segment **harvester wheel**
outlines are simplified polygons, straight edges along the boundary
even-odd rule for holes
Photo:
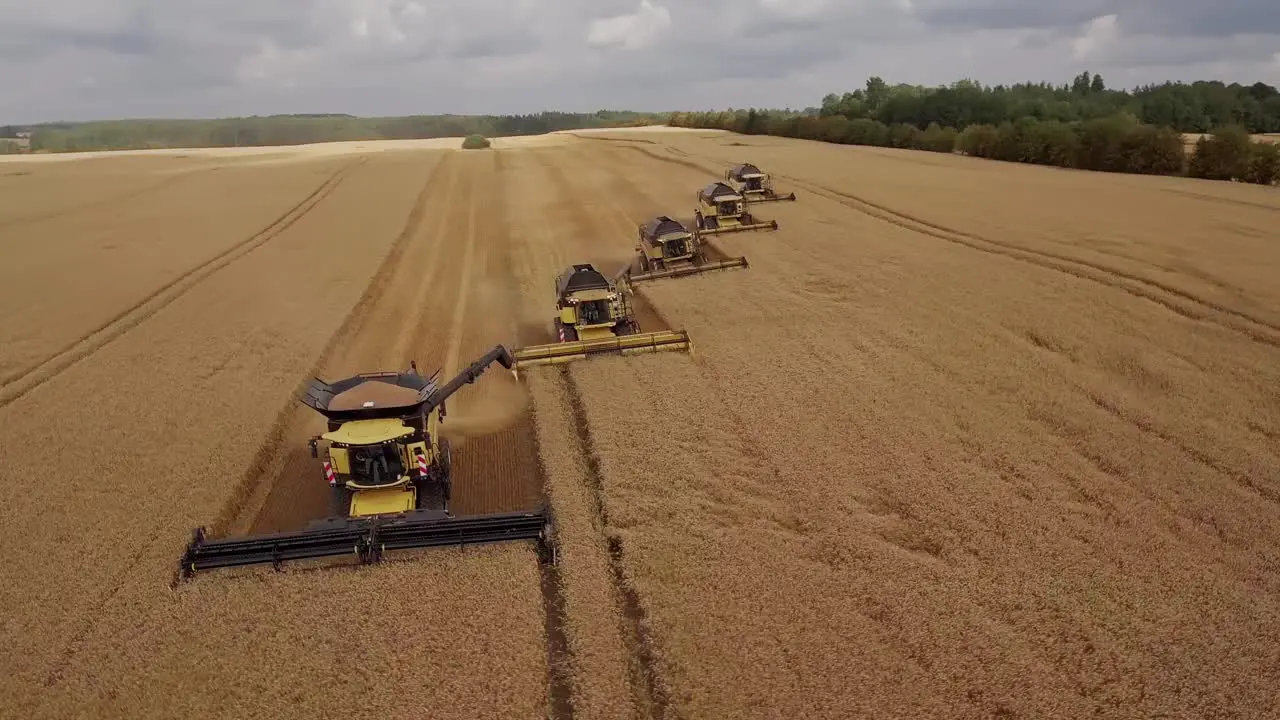
[[[419,509],[443,510],[448,512],[451,498],[451,452],[448,439],[440,437],[438,454],[433,464],[430,473],[416,482],[418,496],[417,505]]]
[[[633,318],[628,318],[619,323],[615,328],[615,336],[622,336],[636,334],[640,332],[638,321]]]
[[[564,325],[561,320],[557,319],[554,322],[554,328],[558,342],[573,342],[578,340],[576,329],[571,326]]]
[[[441,438],[439,442],[440,446],[440,472],[439,483],[443,509],[447,512],[450,508],[451,500],[452,473],[451,446],[448,438]]]
[[[342,484],[332,486],[331,501],[331,515],[338,517],[349,517],[350,511],[352,496],[352,491]]]

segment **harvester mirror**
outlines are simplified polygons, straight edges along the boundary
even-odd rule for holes
[[[308,442],[309,447],[311,456],[313,459],[318,458],[317,437],[311,437]]]

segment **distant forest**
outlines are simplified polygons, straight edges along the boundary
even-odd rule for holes
[[[880,77],[869,78],[863,88],[822,98],[822,106],[802,111],[747,109],[672,114],[668,122],[675,126],[725,129],[747,134],[773,135],[838,143],[962,153],[991,159],[1102,171],[1174,175],[1273,184],[1280,178],[1280,144],[1251,141],[1250,134],[1280,133],[1280,91],[1262,82],[1246,85],[1215,82],[1171,83],[1143,86],[1130,91],[1109,89],[1102,76],[1085,71],[1066,84],[1035,83],[989,86],[967,79],[940,88],[887,83]],[[1188,155],[1182,133],[1208,133]]]
[[[18,146],[3,141],[29,131],[31,152],[62,152],[170,148],[296,145],[319,142],[460,137],[477,134],[493,137],[543,134],[552,131],[602,127],[646,125],[664,121],[665,114],[602,110],[595,113],[540,112],[536,114],[495,116],[429,115],[394,117],[360,117],[343,114],[298,114],[216,119],[134,119],[69,123],[50,123],[22,126],[0,126],[0,147],[16,152]]]

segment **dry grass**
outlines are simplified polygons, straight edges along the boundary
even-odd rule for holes
[[[6,382],[23,373],[46,375],[57,368],[36,368],[42,360],[76,348],[96,335],[112,336],[112,331],[154,310],[231,260],[254,249],[284,229],[290,218],[333,189],[335,177],[345,164],[331,161],[273,169],[192,166],[178,170],[156,158],[126,160],[118,172],[97,171],[74,176],[66,165],[40,167],[10,192],[0,189],[0,242],[7,259],[0,269],[0,381]],[[114,166],[113,160],[88,163]]]
[[[319,717],[416,718],[539,717],[542,711],[545,671],[536,559],[526,546],[504,546],[465,551],[435,551],[427,558],[386,564],[375,568],[294,571],[280,577],[268,571],[201,580],[167,597],[157,598],[149,578],[125,585],[103,609],[104,619],[86,628],[71,664],[53,670],[54,690],[46,692],[37,717],[140,717],[144,716],[278,718],[283,714]],[[170,568],[164,563],[150,569],[155,576]]]
[[[232,583],[224,589],[214,574],[172,593],[167,586],[191,527],[211,522],[239,491],[260,446],[268,445],[299,379],[326,353],[325,367],[380,353],[387,337],[405,329],[384,312],[355,328],[342,321],[354,308],[388,310],[377,302],[382,282],[369,283],[390,251],[439,239],[416,226],[423,214],[410,212],[427,193],[438,155],[413,154],[372,158],[349,174],[320,204],[249,254],[211,273],[142,320],[0,408],[7,435],[0,456],[6,479],[27,489],[11,498],[0,540],[10,550],[0,568],[6,619],[0,638],[11,651],[0,664],[8,712],[20,717],[136,716],[168,711],[174,702],[230,714],[277,714],[297,691],[319,705],[379,708],[392,715],[418,714],[425,706],[474,718],[504,707],[520,715],[545,702],[545,659],[539,623],[541,602],[535,567],[526,547],[467,556],[472,562],[411,564],[371,574],[266,575],[258,584]],[[168,235],[181,237],[182,223],[172,222]],[[407,327],[417,327],[417,313],[403,316]],[[165,686],[185,694],[176,702]]]
[[[570,691],[575,717],[1264,717],[1276,714],[1280,637],[1280,299],[1274,192],[1236,185],[1096,175],[930,155],[649,128],[505,143],[479,154],[354,146],[2,165],[0,207],[11,276],[0,296],[6,382],[0,386],[0,467],[15,492],[0,526],[4,717],[191,715],[277,716],[287,704],[309,714],[406,717],[538,716]],[[801,200],[759,208],[783,229],[714,239],[725,254],[749,256],[752,269],[648,284],[645,323],[689,328],[696,352],[599,360],[532,374],[525,392],[498,371],[460,393],[449,410],[458,444],[458,506],[470,512],[523,507],[542,491],[555,505],[562,566],[541,576],[527,545],[436,553],[379,568],[209,574],[172,592],[166,583],[190,527],[213,522],[240,529],[305,522],[324,501],[305,443],[317,419],[295,408],[290,393],[309,369],[328,377],[407,364],[452,372],[489,347],[546,341],[555,272],[583,260],[613,271],[633,253],[634,224],[656,213],[691,216],[693,191],[742,159],[760,163]],[[56,266],[82,280],[74,293],[48,279]]]
[[[648,290],[658,307],[693,334],[698,356],[606,361],[574,367],[600,457],[608,516],[622,537],[627,567],[652,622],[660,668],[685,715],[1035,717],[1265,716],[1277,710],[1274,693],[1280,582],[1277,560],[1280,402],[1269,286],[1259,280],[1280,256],[1266,234],[1271,213],[1228,203],[1166,200],[1167,183],[946,160],[923,171],[929,156],[883,154],[769,141],[751,159],[795,179],[801,202],[760,209],[783,224],[781,232],[723,241],[751,257],[750,272],[660,283]],[[679,162],[628,165],[633,180],[678,208],[685,192],[711,176],[678,163],[710,167],[742,151],[672,138],[676,150],[642,148]],[[1073,250],[1068,232],[1123,242],[1136,259],[1102,259],[1084,244]],[[657,467],[639,442],[657,421],[675,444]],[[1194,274],[1153,270],[1166,254],[1221,274],[1222,289]],[[593,152],[617,161],[641,153],[612,143]],[[1091,205],[1091,217],[1061,228],[1075,205]],[[1215,245],[1195,242],[1216,226]]]

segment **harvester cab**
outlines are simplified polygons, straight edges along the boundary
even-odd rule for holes
[[[553,325],[557,341],[552,343],[516,349],[513,354],[517,370],[531,366],[566,363],[597,354],[627,354],[668,350],[689,350],[691,345],[686,331],[670,331],[642,332],[632,306],[632,293],[627,276],[631,265],[626,266],[613,278],[608,278],[591,264],[574,264],[558,275],[555,282],[557,300]]]
[[[363,373],[331,384],[317,379],[310,383],[301,401],[327,418],[328,432],[310,440],[312,456],[319,458],[319,441],[324,441],[323,475],[334,491],[334,515],[361,517],[423,509],[449,510],[450,488],[447,439],[440,438],[437,428],[445,413],[443,398],[432,404],[427,400],[437,389],[438,373],[424,378],[413,363],[405,373]]]
[[[537,540],[541,551],[549,550],[550,524],[544,511],[456,517],[450,513],[451,463],[448,441],[438,432],[446,413],[446,400],[468,383],[472,383],[495,361],[514,372],[515,359],[504,346],[496,346],[444,385],[437,383],[438,373],[423,377],[412,362],[409,371],[360,374],[331,383],[314,378],[300,395],[300,401],[327,418],[327,432],[310,440],[312,456],[321,459],[322,476],[334,499],[332,516],[310,522],[304,530],[210,540],[202,527],[196,530],[181,560],[179,574],[184,578],[206,569],[351,555],[361,563],[381,561],[384,551],[520,540]]]
[[[629,275],[629,281],[634,282],[689,275],[721,269],[749,266],[745,257],[712,260],[708,256],[706,243],[678,221],[664,214],[638,226],[638,240],[637,249],[641,273]]]
[[[796,196],[794,192],[780,196],[776,191],[771,177],[757,166],[747,163],[742,163],[734,166],[725,172],[725,180],[733,186],[743,197],[747,204],[766,202],[785,201],[796,201]]]
[[[778,230],[777,221],[760,221],[745,209],[746,202],[743,195],[726,184],[717,182],[703,188],[697,192],[698,207],[695,211],[695,224],[698,236],[752,230]]]

